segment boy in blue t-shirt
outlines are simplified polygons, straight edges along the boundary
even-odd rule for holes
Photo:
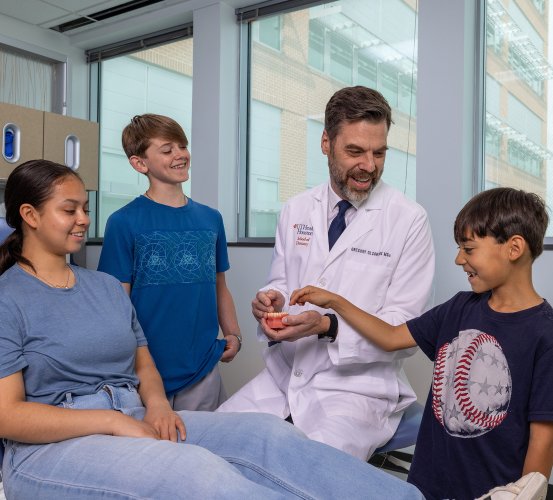
[[[123,131],[122,138],[123,147],[132,167],[149,178],[149,187],[146,192],[110,216],[107,223],[98,269],[117,277],[130,296],[146,336],[151,353],[162,376],[166,392],[174,410],[215,410],[226,398],[218,367],[218,361],[230,362],[241,348],[241,338],[234,303],[225,281],[225,271],[229,269],[225,232],[220,213],[185,196],[181,184],[189,179],[190,157],[186,135],[180,125],[170,118],[152,113],[133,117]],[[220,326],[225,339],[217,339]]]
[[[426,404],[408,480],[419,488],[427,499],[475,499],[497,485],[504,485],[525,476],[516,483],[496,489],[515,492],[524,487],[531,489],[536,483],[543,497],[528,494],[524,498],[543,498],[553,463],[553,401],[550,390],[553,379],[553,309],[534,289],[532,281],[532,263],[542,252],[548,217],[544,203],[537,195],[509,188],[496,188],[480,193],[467,203],[455,219],[454,234],[459,250],[455,262],[466,272],[473,292],[460,292],[447,302],[402,325],[392,326],[358,308],[338,295],[313,287],[306,287],[291,294],[291,304],[308,302],[336,312],[365,337],[387,352],[418,345],[434,363],[432,388]],[[273,340],[284,340],[275,332]]]

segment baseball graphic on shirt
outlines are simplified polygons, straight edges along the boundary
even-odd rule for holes
[[[480,436],[498,426],[506,418],[512,390],[511,374],[504,354],[495,337],[477,330],[464,330],[450,343],[446,343],[439,349],[435,363],[432,388],[432,404],[434,415],[450,435],[465,438]]]

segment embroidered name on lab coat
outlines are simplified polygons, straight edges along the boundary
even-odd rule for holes
[[[361,254],[365,254],[369,256],[377,256],[377,257],[381,256],[390,258],[391,254],[387,252],[381,251],[372,251],[370,250],[353,247],[351,247],[351,252],[355,252]]]

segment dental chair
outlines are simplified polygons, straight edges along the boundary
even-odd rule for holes
[[[398,451],[415,445],[423,413],[423,406],[416,401],[405,410],[398,427],[392,438],[384,445],[376,450],[374,454],[370,457],[368,461],[371,465],[391,471],[407,474],[414,454],[404,451]]]

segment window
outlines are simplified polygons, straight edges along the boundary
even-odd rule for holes
[[[330,33],[330,74],[336,79],[350,86],[352,82],[353,50],[353,45],[347,38],[335,33]]]
[[[358,55],[357,64],[358,75],[357,82],[359,85],[363,85],[372,88],[377,88],[377,64],[375,60],[368,57],[364,55],[360,52]]]
[[[553,76],[553,66],[551,56],[547,48],[550,43],[548,3],[542,0],[533,0],[529,2],[514,2],[506,0],[486,0],[486,100],[484,186],[510,186],[538,193],[551,207],[553,178],[553,146],[551,134],[553,103],[548,96],[548,87]],[[553,236],[551,225],[547,236]]]
[[[328,165],[327,158],[320,153],[321,142],[321,138],[324,128],[324,124],[319,120],[307,119],[307,137],[306,146],[307,169],[306,188],[314,187],[324,182],[328,179]]]
[[[280,23],[281,19],[280,15],[260,20],[257,26],[257,41],[276,50],[280,50],[281,38],[281,28]]]
[[[416,135],[416,12],[411,1],[403,0],[342,0],[320,4],[288,13],[274,12],[263,18],[263,7],[251,8],[259,18],[244,17],[242,32],[249,52],[241,54],[242,100],[248,110],[248,124],[241,128],[241,143],[246,145],[241,158],[246,196],[241,196],[244,229],[239,238],[273,237],[282,204],[292,196],[328,180],[327,158],[321,153],[320,143],[326,103],[333,93],[343,87],[358,84],[376,88],[388,98],[393,109],[395,131],[389,135],[390,152],[387,156],[384,178],[410,196],[415,197],[416,164],[414,154]],[[262,39],[261,33],[271,26],[280,28],[279,35]],[[280,51],[266,51],[266,45],[274,47],[278,38]]]
[[[121,134],[123,129],[134,115],[150,112],[169,116],[180,123],[191,143],[192,73],[192,37],[179,41],[105,60],[100,63],[99,116],[100,120],[100,190],[98,196],[98,237],[102,237],[108,217],[114,212],[144,192],[148,186],[147,178],[132,169],[121,146]],[[191,179],[184,184],[185,193],[189,195]]]
[[[54,61],[36,54],[13,49],[0,43],[0,102],[8,103],[43,111],[61,113],[64,99],[63,92],[59,87],[63,86],[63,76],[65,69],[65,63]]]
[[[308,64],[313,68],[320,71],[324,71],[325,66],[324,62],[325,50],[324,26],[315,19],[310,19],[309,23]]]
[[[254,147],[250,148],[251,169],[249,179],[249,190],[253,195],[250,201],[250,225],[252,237],[262,237],[273,236],[278,216],[280,206],[279,201],[279,185],[281,165],[280,144],[279,136],[281,125],[281,110],[277,107],[254,99],[251,104],[251,120],[255,123],[263,123],[263,127],[253,128],[251,136]]]

